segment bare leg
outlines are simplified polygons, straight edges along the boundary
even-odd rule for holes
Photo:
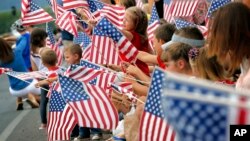
[[[36,100],[35,96],[33,94],[29,93],[28,96],[28,98],[27,103],[33,108],[38,108],[39,106],[39,104]]]

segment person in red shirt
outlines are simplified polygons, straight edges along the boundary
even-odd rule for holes
[[[55,52],[51,49],[50,48],[46,48],[41,51],[41,57],[42,63],[48,70],[48,78],[40,81],[36,84],[36,87],[42,87],[46,89],[50,89],[48,88],[52,86],[52,81],[49,80],[51,79],[57,78],[58,73],[60,73],[60,70],[58,66],[56,66],[57,60],[57,56]],[[42,90],[41,94],[40,109],[41,123],[42,121],[41,127],[40,125],[39,129],[45,129],[47,125],[47,117],[46,112],[47,114],[46,106],[47,108],[48,99],[47,95],[48,91]]]
[[[163,50],[161,46],[166,43],[170,41],[176,29],[174,25],[167,23],[160,25],[154,32],[153,42],[153,46],[155,51],[155,56],[154,54],[150,54],[146,52],[140,50],[137,56],[137,60],[138,59],[146,63],[156,64],[163,69],[167,68],[166,67],[164,63],[160,58],[161,54],[162,54]]]
[[[123,25],[124,26],[122,32],[135,47],[140,51],[144,51],[150,53],[152,53],[152,51],[149,46],[148,44],[147,31],[146,33],[147,29],[148,22],[146,13],[140,9],[136,7],[131,7],[127,9],[126,9]],[[138,59],[135,63],[135,65],[139,68],[147,75],[149,75],[149,69],[146,63],[143,62],[139,60]],[[122,56],[120,55],[122,59],[122,60],[126,61],[126,59]]]

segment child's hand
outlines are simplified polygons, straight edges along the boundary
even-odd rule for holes
[[[35,88],[36,86],[37,88],[40,87],[44,85],[48,85],[50,83],[46,80],[41,80],[43,81],[39,81],[39,82],[35,84]]]
[[[138,68],[137,67],[133,65],[129,65],[126,69],[126,73],[134,76],[134,75],[138,74],[137,73]]]
[[[117,71],[121,71],[121,67],[117,65],[111,64],[109,65],[107,65],[107,67],[113,70]]]
[[[122,71],[126,73],[128,73],[126,71],[127,69],[130,65],[130,63],[123,61],[121,64]]]
[[[35,84],[35,87],[38,88],[40,87],[40,82],[39,82]]]
[[[97,21],[93,19],[89,19],[91,20],[87,20],[89,21],[87,22],[93,26],[95,26],[97,23]]]

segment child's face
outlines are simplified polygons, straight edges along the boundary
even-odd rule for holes
[[[163,44],[161,40],[158,40],[155,36],[154,34],[153,40],[153,44],[154,50],[155,50],[157,55],[161,55],[162,51],[161,45]]]
[[[65,51],[64,53],[65,61],[70,65],[74,64],[78,64],[80,59],[79,60],[79,56],[77,54],[73,54],[69,51]]]
[[[169,60],[163,63],[166,65],[166,69],[165,70],[172,72],[176,72],[181,73],[182,71],[182,69],[180,67],[179,62],[183,60],[180,60],[182,59],[176,60],[171,59],[171,56],[169,52],[165,52],[167,55],[167,60]]]
[[[167,62],[165,62],[167,72],[168,71],[175,72],[179,72],[179,69],[177,63],[176,65],[176,61],[171,60]]]
[[[126,11],[125,14],[123,22],[123,29],[128,31],[132,31],[135,30],[135,26],[133,21],[131,17],[132,16],[134,15],[131,15],[129,11]]]

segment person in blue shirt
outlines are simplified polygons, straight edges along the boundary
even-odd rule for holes
[[[21,35],[20,38],[17,39],[16,44],[16,48],[17,48],[22,52],[22,56],[24,60],[26,68],[30,71],[33,69],[31,69],[30,52],[30,34],[27,30],[26,32],[26,27],[23,26],[21,21],[20,19],[16,21],[12,24],[11,29],[14,30],[18,31]]]
[[[35,98],[33,94],[40,95],[40,89],[35,87],[35,85],[37,82],[35,79],[27,80],[27,82],[25,82],[12,76],[8,75],[10,86],[9,90],[11,95],[18,97],[19,97],[17,100],[17,107],[21,109],[18,110],[24,109],[22,107],[22,98],[20,101],[20,98],[28,96],[29,102],[31,102],[34,107],[31,108],[37,108],[39,105]],[[26,68],[24,60],[22,54],[22,48],[16,48],[13,50],[7,42],[1,38],[0,39],[0,67],[13,69],[11,70],[18,72],[28,72],[28,69]]]

